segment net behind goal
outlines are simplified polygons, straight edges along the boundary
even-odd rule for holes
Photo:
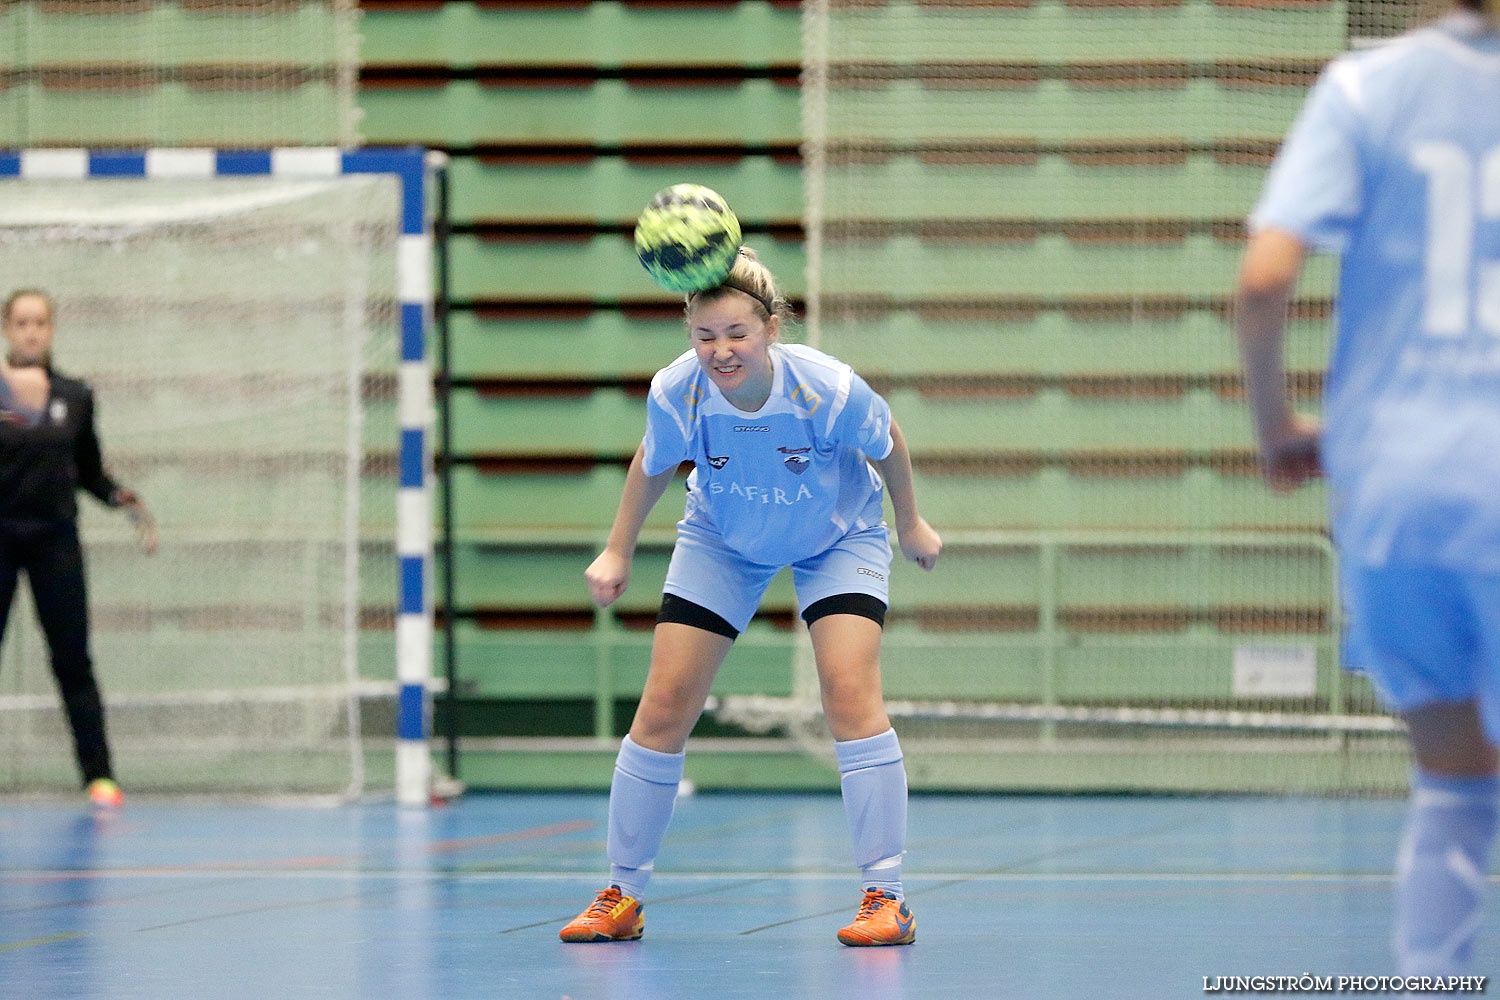
[[[397,575],[395,544],[398,246],[404,209],[401,179],[391,173],[262,176],[6,178],[0,209],[0,268],[9,286],[45,289],[56,301],[55,365],[93,385],[106,464],[118,480],[140,492],[156,516],[162,544],[154,558],[140,553],[127,520],[80,494],[80,525],[88,566],[94,655],[118,774],[129,790],[352,794],[366,782],[361,697],[380,699],[376,732],[391,734]],[[65,789],[76,779],[66,730],[30,605],[17,602],[0,656],[0,790]],[[388,741],[372,781],[390,785]],[[301,152],[304,165],[338,155]],[[200,150],[172,163],[214,156]]]
[[[898,565],[883,655],[887,688],[916,786],[1376,792],[1402,787],[1406,771],[1398,724],[1381,713],[1366,682],[1341,670],[1335,558],[1326,538],[1321,490],[1275,499],[1260,485],[1229,321],[1244,222],[1274,151],[1322,64],[1400,4],[1040,1],[1023,4],[913,0],[812,0],[803,6],[810,340],[851,364],[886,394],[914,452],[920,507],[947,540],[944,562],[929,576]],[[1318,259],[1302,280],[1288,339],[1299,405],[1315,408],[1327,344],[1333,265]],[[804,648],[790,726],[821,746],[815,684]],[[775,725],[777,706],[725,699],[730,718]]]
[[[0,148],[71,145],[119,148],[175,146],[353,146],[358,140],[356,93],[358,70],[358,0],[9,0],[0,6],[0,36],[5,42],[4,90],[0,90]]]

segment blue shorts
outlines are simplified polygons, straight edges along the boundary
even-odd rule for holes
[[[750,562],[726,545],[717,533],[686,521],[680,523],[663,590],[717,613],[741,633],[753,616],[770,581],[784,567]],[[892,557],[887,528],[883,524],[846,534],[823,552],[792,565],[799,615],[816,601],[842,594],[854,593],[871,595],[888,604],[888,581]]]
[[[1431,703],[1478,700],[1486,729],[1492,741],[1500,740],[1500,576],[1425,567],[1343,567],[1343,594],[1349,617],[1346,641],[1352,665],[1368,672],[1386,703],[1402,712]]]

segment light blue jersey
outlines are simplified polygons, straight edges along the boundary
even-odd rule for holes
[[[773,383],[768,401],[757,412],[747,413],[730,404],[701,368],[694,352],[688,351],[654,376],[650,390],[643,470],[653,476],[687,461],[694,462],[684,522],[712,533],[748,561],[769,566],[787,566],[821,553],[845,535],[881,525],[883,484],[865,458],[885,459],[893,448],[890,408],[848,365],[807,346],[772,343]]]
[[[1336,337],[1325,400],[1322,460],[1332,485],[1332,527],[1344,557],[1363,565],[1425,565],[1500,573],[1500,38],[1475,14],[1459,13],[1379,47],[1338,58],[1322,74],[1276,160],[1250,226],[1287,230],[1312,247],[1342,252]]]

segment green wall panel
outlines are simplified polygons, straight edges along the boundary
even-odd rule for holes
[[[1345,4],[1333,2],[1271,8],[1233,5],[1197,0],[1167,5],[1086,5],[1054,0],[998,8],[990,4],[938,4],[912,0],[893,0],[887,3],[841,7],[832,16],[833,33],[860,59],[872,61],[1067,62],[1118,59],[1123,52],[1138,60],[1242,60],[1266,58],[1325,58],[1345,48]]]
[[[361,128],[368,143],[413,142],[437,146],[468,145],[490,142],[663,142],[796,143],[800,132],[799,89],[759,78],[722,86],[647,87],[614,78],[576,86],[492,86],[469,80],[452,81],[445,86],[391,88],[364,86],[358,102],[365,113]]]
[[[794,7],[776,7],[764,2],[742,2],[729,8],[716,5],[695,9],[689,5],[653,9],[611,1],[554,8],[451,2],[428,10],[368,9],[362,21],[362,61],[371,64],[436,64],[459,67],[493,64],[552,64],[612,67],[634,64],[739,64],[796,63],[800,57],[800,11]]]
[[[727,163],[714,161],[695,162],[686,155],[682,164],[660,165],[618,156],[598,156],[576,164],[544,165],[484,160],[477,157],[458,157],[452,162],[452,217],[456,222],[561,219],[616,223],[634,219],[657,190],[686,180],[707,186],[721,194],[745,223],[799,219],[802,213],[802,174],[798,163],[780,163],[768,156],[751,155]]]
[[[489,298],[643,299],[671,297],[654,284],[640,264],[630,237],[608,234],[574,240],[538,241],[485,240],[471,236],[456,236],[452,242],[452,295],[459,299]],[[762,261],[772,269],[787,295],[800,296],[804,287],[804,258],[801,243],[754,236],[748,242],[760,252]],[[660,362],[663,366],[671,360],[671,355]]]

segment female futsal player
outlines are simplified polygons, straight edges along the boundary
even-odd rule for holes
[[[1403,975],[1444,977],[1467,968],[1483,919],[1482,901],[1500,805],[1500,364],[1500,33],[1493,7],[1466,0],[1438,21],[1383,45],[1336,59],[1319,79],[1277,158],[1256,211],[1240,279],[1238,330],[1256,428],[1271,484],[1287,490],[1326,469],[1333,498],[1331,520],[1350,617],[1349,647],[1407,723],[1415,760],[1409,815],[1397,862],[1395,954]],[[1341,251],[1336,340],[1323,408],[1325,425],[1292,410],[1284,388],[1283,337],[1288,307],[1305,255],[1317,249]]]
[[[837,934],[846,945],[906,945],[915,939],[914,919],[901,890],[907,790],[901,750],[882,703],[879,655],[892,555],[882,509],[882,492],[889,490],[902,554],[930,571],[942,550],[941,538],[916,511],[909,451],[885,401],[846,365],[812,348],[778,342],[789,310],[770,273],[749,248],[743,248],[724,284],[688,297],[686,313],[691,348],[652,380],[645,438],[634,457],[608,543],[585,573],[593,601],[606,607],[625,591],[641,526],[684,460],[694,464],[656,625],[650,669],[634,720],[618,755],[611,788],[607,845],[611,883],[559,936],[570,943],[633,940],[643,935],[643,893],[670,818],[683,768],[685,742],[702,711],[713,679],[736,637],[748,625],[771,578],[783,567],[792,566],[800,613],[810,629],[825,716],[834,737],[845,808],[865,892],[855,920]]]
[[[84,488],[105,504],[130,511],[147,552],[155,550],[156,538],[150,517],[136,493],[115,483],[104,470],[95,429],[93,395],[87,384],[61,375],[50,366],[54,309],[50,297],[36,289],[12,292],[0,311],[8,354],[0,365],[0,636],[3,632],[20,570],[25,570],[50,653],[51,665],[74,737],[77,760],[90,801],[102,807],[120,806],[124,797],[114,778],[106,739],[104,711],[90,659],[84,568],[77,530],[76,490]]]

